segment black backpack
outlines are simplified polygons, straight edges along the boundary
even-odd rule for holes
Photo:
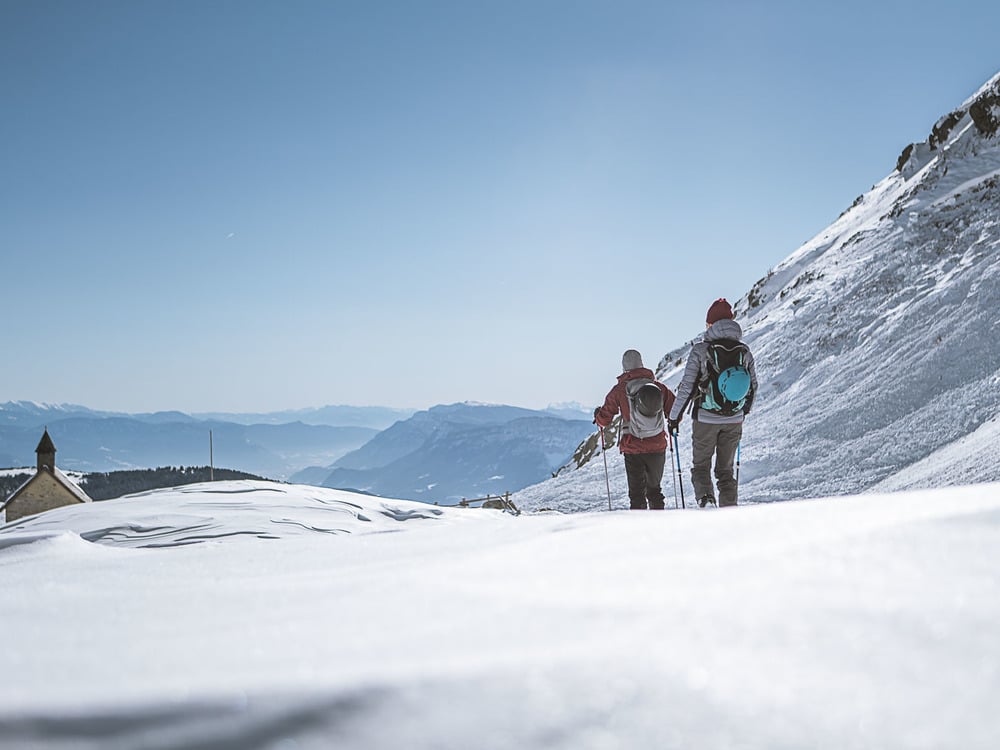
[[[707,353],[708,378],[700,384],[701,399],[697,404],[697,408],[706,410],[719,415],[730,416],[742,412],[750,395],[751,385],[750,374],[746,364],[749,352],[745,344],[735,339],[722,339],[708,342]]]

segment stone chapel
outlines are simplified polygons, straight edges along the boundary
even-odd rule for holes
[[[0,522],[10,522],[55,508],[76,503],[92,502],[91,498],[76,484],[55,466],[56,449],[46,429],[36,449],[37,459],[36,473],[12,494],[0,508]]]

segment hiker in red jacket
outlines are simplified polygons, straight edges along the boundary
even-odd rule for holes
[[[603,406],[595,409],[594,420],[601,428],[608,427],[619,412],[622,416],[619,434],[619,447],[624,457],[631,509],[664,510],[664,495],[660,486],[665,465],[667,444],[664,413],[669,413],[675,399],[673,392],[666,386],[655,380],[654,372],[643,366],[640,352],[630,349],[625,352],[622,359],[623,373],[607,395]]]

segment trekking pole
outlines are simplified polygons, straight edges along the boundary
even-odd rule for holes
[[[672,433],[668,433],[668,443],[671,455],[671,474],[673,482],[673,493],[675,501],[675,510],[679,507],[677,484],[677,478],[673,471],[674,458],[673,435]]]
[[[608,500],[609,511],[612,511],[612,505],[610,489],[608,468],[606,454],[606,450],[604,434],[604,427],[599,428],[601,439],[602,455],[604,462]]]
[[[679,441],[676,442],[676,456],[677,476],[680,489],[681,508],[685,509],[686,507],[684,499],[683,486],[683,481],[680,457],[679,452]],[[671,439],[675,441],[677,440],[678,433],[674,432]]]
[[[736,468],[735,479],[737,486],[739,482],[740,464],[741,441],[737,444],[736,461]]]

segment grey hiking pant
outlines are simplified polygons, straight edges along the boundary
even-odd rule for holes
[[[658,453],[632,454],[624,454],[625,465],[630,503],[630,509],[648,509],[655,510],[664,510],[664,495],[660,487],[665,464],[665,452]]]
[[[728,424],[706,424],[694,420],[692,424],[692,438],[693,458],[691,478],[696,498],[715,497],[711,476],[713,453],[715,457],[715,473],[718,489],[718,503],[720,507],[737,505],[737,483],[733,475],[734,462],[743,427],[742,423]]]

